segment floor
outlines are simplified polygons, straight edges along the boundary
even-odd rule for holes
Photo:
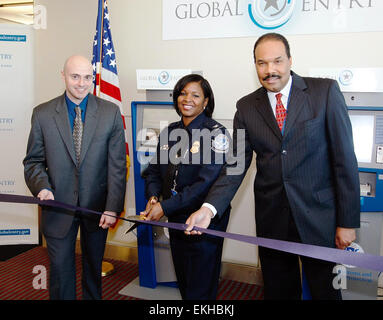
[[[46,248],[42,247],[37,247],[16,256],[6,261],[0,262],[0,300],[49,300],[49,295],[47,286],[49,273],[49,262]],[[122,261],[106,259],[114,265],[114,272],[107,276],[103,277],[103,300],[132,300],[145,299],[145,296],[130,296],[126,294],[120,294],[121,290],[138,277],[138,265]],[[217,300],[263,300],[263,288],[257,285],[234,281],[226,279],[221,279],[218,292]],[[77,299],[82,299],[81,284],[81,260],[80,255],[76,255],[76,264],[77,274],[76,278],[77,292]]]

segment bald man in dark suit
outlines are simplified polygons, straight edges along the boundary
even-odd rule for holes
[[[214,215],[222,215],[239,187],[251,162],[253,151],[257,156],[257,172],[254,184],[256,227],[257,236],[344,249],[355,239],[355,230],[360,224],[360,190],[357,163],[353,148],[352,129],[344,99],[336,81],[328,79],[304,78],[291,71],[292,60],[287,40],[280,34],[270,33],[259,38],[254,47],[254,56],[257,73],[262,87],[238,101],[234,122],[234,152],[238,151],[237,156],[245,158],[244,170],[239,174],[231,175],[224,169],[209,193],[202,208],[189,216],[187,234],[199,234],[192,230],[193,226],[206,227]],[[301,299],[301,279],[298,256],[266,248],[260,247],[259,253],[265,288],[265,299]],[[341,299],[340,291],[333,288],[332,281],[335,275],[331,273],[335,264],[300,256],[306,274],[311,294],[314,299]],[[237,140],[239,129],[245,132],[245,141]],[[245,145],[242,151],[236,148],[241,142]]]
[[[76,299],[75,245],[79,226],[83,268],[82,283],[84,299],[101,299],[101,269],[108,228],[116,222],[116,216],[123,211],[126,185],[126,161],[124,132],[122,119],[118,106],[90,94],[93,76],[91,63],[83,56],[72,56],[66,62],[62,74],[66,89],[64,94],[38,106],[33,111],[31,128],[24,165],[25,180],[32,194],[43,200],[52,199],[72,205],[79,206],[106,213],[100,217],[49,207],[42,206],[42,231],[46,239],[50,263],[50,283],[49,287],[51,299]],[[74,142],[80,140],[80,145]]]

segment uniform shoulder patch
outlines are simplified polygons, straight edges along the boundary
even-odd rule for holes
[[[229,149],[229,140],[225,134],[221,133],[214,137],[214,138],[212,141],[212,150],[219,153],[226,153]]]

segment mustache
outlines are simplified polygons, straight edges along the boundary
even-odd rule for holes
[[[265,81],[271,78],[279,79],[282,77],[278,75],[276,75],[271,74],[263,78],[263,81]]]

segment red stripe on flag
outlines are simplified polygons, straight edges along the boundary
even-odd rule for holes
[[[100,80],[101,79],[100,75],[101,77],[100,73],[97,73],[96,76],[96,84],[97,86],[100,85]]]
[[[126,145],[126,153],[129,157],[129,147],[127,142]]]
[[[125,131],[126,129],[125,117],[122,115],[121,114],[124,128]]]
[[[110,96],[115,99],[119,101],[121,101],[121,96],[120,89],[117,87],[101,79],[100,82],[101,92]]]

